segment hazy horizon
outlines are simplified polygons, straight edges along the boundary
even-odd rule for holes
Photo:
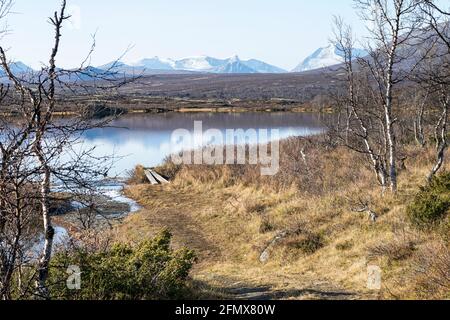
[[[91,44],[91,35],[96,33],[97,46],[91,62],[93,66],[103,64],[116,59],[131,46],[123,60],[127,63],[155,56],[178,59],[186,57],[206,55],[221,58],[227,58],[238,54],[241,59],[255,58],[288,70],[292,69],[315,50],[327,45],[332,30],[331,23],[332,15],[340,15],[357,27],[358,18],[352,7],[352,0],[337,1],[327,0],[316,1],[282,0],[278,1],[258,0],[240,1],[232,0],[218,4],[212,1],[200,0],[189,1],[173,0],[169,1],[155,0],[151,2],[140,0],[121,2],[101,0],[96,1],[80,0],[68,1],[68,5],[73,17],[63,30],[62,47],[58,62],[64,67],[76,67],[85,56]],[[60,6],[60,0],[49,0],[44,2],[17,0],[13,8],[14,13],[8,19],[9,35],[2,40],[3,45],[10,49],[8,53],[10,59],[21,61],[37,69],[42,61],[46,61],[53,37],[47,18]]]

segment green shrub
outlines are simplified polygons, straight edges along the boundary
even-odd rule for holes
[[[442,194],[450,198],[450,172],[446,172],[438,176],[433,179],[430,185],[430,188],[434,190],[434,191]]]
[[[408,216],[414,225],[420,228],[432,227],[442,221],[448,213],[450,206],[450,173],[446,173],[435,178],[429,186],[422,188],[409,205],[407,209]]]
[[[440,196],[430,192],[420,192],[415,198],[412,204],[409,205],[408,210],[409,216],[413,224],[417,226],[430,226],[441,220],[444,215],[449,207],[449,202],[441,198]]]
[[[172,234],[166,229],[153,239],[144,241],[134,246],[126,244],[116,244],[107,249],[100,252],[90,252],[80,249],[56,254],[52,261],[49,277],[50,290],[51,296],[55,299],[96,300],[115,300],[119,299],[132,300],[155,299],[178,299],[186,296],[186,283],[189,272],[196,258],[194,252],[186,249],[175,251],[170,248]],[[79,266],[81,271],[81,290],[69,290],[66,285],[67,276],[66,271],[68,267],[74,265]]]

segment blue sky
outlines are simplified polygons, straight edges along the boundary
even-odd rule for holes
[[[352,7],[352,0],[179,0],[68,0],[70,10],[75,13],[75,20],[63,31],[62,48],[58,61],[63,67],[74,67],[81,61],[90,48],[91,34],[96,32],[97,47],[92,60],[93,65],[103,64],[120,56],[129,46],[133,46],[124,59],[126,61],[135,61],[141,58],[154,56],[178,58],[199,55],[207,55],[224,58],[237,54],[242,58],[256,58],[287,69],[292,69],[304,58],[318,48],[327,45],[331,32],[331,22],[333,14],[342,16],[355,27],[357,33],[363,33],[363,27]],[[14,13],[8,19],[10,34],[2,40],[2,45],[9,48],[9,55],[16,60],[20,60],[34,67],[38,67],[40,62],[46,60],[52,41],[51,27],[45,20],[59,5],[59,0],[32,1],[28,0],[15,0]]]

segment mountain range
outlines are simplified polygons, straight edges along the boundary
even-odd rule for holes
[[[116,71],[129,73],[131,71],[138,72],[142,71],[151,73],[186,72],[219,73],[217,74],[244,73],[284,73],[288,71],[255,59],[247,60],[242,60],[237,56],[226,59],[219,59],[207,56],[196,56],[178,60],[156,57],[143,59],[133,64],[126,64],[122,62],[112,62],[99,67],[99,69]]]
[[[161,74],[200,73],[233,74],[247,74],[268,73],[277,74],[289,72],[283,69],[256,59],[243,60],[236,56],[226,59],[219,59],[208,56],[197,56],[185,58],[178,60],[167,58],[156,57],[142,59],[134,63],[127,64],[121,61],[112,62],[96,67],[87,67],[86,77],[95,77],[95,73],[108,72],[113,72],[129,74]],[[295,68],[290,72],[304,72],[328,67],[342,63],[344,59],[341,51],[333,45],[318,49],[304,60]],[[32,71],[33,69],[20,61],[11,63],[12,72],[17,73],[24,73]],[[354,49],[355,56],[362,57],[367,54],[364,50],[358,49]],[[0,76],[4,77],[4,72],[0,71]]]

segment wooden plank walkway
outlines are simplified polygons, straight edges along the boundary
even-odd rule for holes
[[[144,171],[145,174],[147,178],[152,185],[166,184],[170,182],[169,181],[157,173],[152,169],[150,168],[146,168]]]
[[[159,184],[157,180],[154,177],[149,170],[146,170],[144,171],[147,178],[152,185],[157,185]]]
[[[151,172],[151,173],[156,179],[157,180],[161,183],[166,184],[170,182],[164,178],[155,171],[151,169],[148,170]]]

